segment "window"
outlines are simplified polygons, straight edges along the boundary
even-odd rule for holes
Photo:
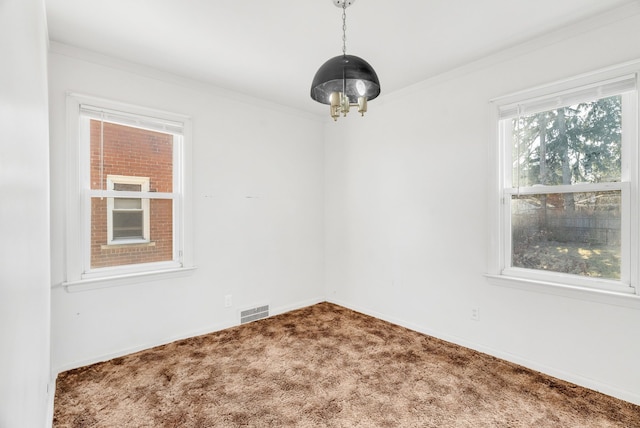
[[[509,278],[629,293],[634,293],[637,287],[638,229],[637,90],[635,73],[605,79],[596,75],[536,90],[496,101],[496,122],[497,195],[493,209],[495,225],[491,230],[498,239],[492,252],[491,274]]]
[[[189,122],[186,117],[78,95],[69,95],[68,104],[70,152],[69,193],[67,248],[67,284],[94,282],[106,279],[125,278],[179,271],[190,267],[189,222],[184,221],[188,214],[188,171],[185,167],[185,159],[191,159],[188,141]]]
[[[150,239],[150,199],[132,198],[107,198],[107,233],[109,245],[123,245],[139,243],[148,243]],[[145,192],[149,191],[149,177],[140,177],[118,176],[109,175],[107,178],[107,188],[114,191]]]

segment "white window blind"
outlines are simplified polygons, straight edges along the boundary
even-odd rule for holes
[[[168,133],[176,135],[183,135],[184,131],[184,127],[183,123],[160,118],[141,115],[135,115],[119,111],[106,109],[86,104],[80,104],[80,115],[102,121],[120,124],[143,129],[160,132]]]
[[[566,106],[592,101],[600,98],[604,98],[629,92],[636,90],[636,74],[631,74],[625,76],[574,89],[530,99],[524,102],[514,103],[500,106],[498,111],[499,119],[504,119],[515,118],[519,116],[529,115]]]

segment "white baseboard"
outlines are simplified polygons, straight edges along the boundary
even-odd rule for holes
[[[310,306],[320,303],[325,302],[327,298],[323,297],[318,297],[299,302],[297,302],[294,304],[273,308],[271,315],[272,316],[281,314]]]

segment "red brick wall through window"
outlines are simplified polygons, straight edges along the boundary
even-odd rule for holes
[[[90,120],[91,189],[107,189],[107,175],[149,177],[149,191],[154,192],[173,192],[173,135],[95,120]],[[173,201],[169,199],[150,199],[150,243],[108,245],[107,228],[107,198],[91,198],[91,267],[94,268],[173,260]]]

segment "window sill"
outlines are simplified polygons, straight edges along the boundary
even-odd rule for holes
[[[491,285],[507,287],[526,291],[550,294],[575,299],[611,305],[620,306],[640,310],[640,296],[632,293],[624,293],[574,286],[558,283],[527,279],[504,275],[486,274],[485,276]]]
[[[105,288],[121,286],[156,280],[161,280],[191,275],[197,268],[197,266],[192,266],[188,267],[181,267],[131,273],[109,276],[91,278],[64,282],[52,288],[63,288],[70,293],[86,291]]]
[[[103,250],[129,248],[152,247],[156,245],[156,241],[138,241],[133,240],[129,241],[125,241],[118,243],[112,243],[105,245],[101,245],[101,250]]]

